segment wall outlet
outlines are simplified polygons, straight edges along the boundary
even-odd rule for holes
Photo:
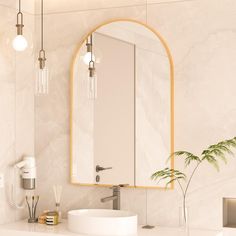
[[[4,174],[2,173],[0,173],[0,188],[4,188]]]

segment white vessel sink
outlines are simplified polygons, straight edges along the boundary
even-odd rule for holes
[[[73,210],[68,212],[68,229],[73,232],[76,233],[92,235],[135,235],[137,232],[137,215],[131,212],[118,210],[93,209],[82,209],[80,210]]]

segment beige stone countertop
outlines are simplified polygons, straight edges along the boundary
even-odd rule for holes
[[[20,221],[13,223],[2,225],[0,227],[0,235],[9,236],[41,236],[46,235],[51,236],[56,234],[61,236],[72,235],[82,235],[80,234],[71,233],[67,228],[67,224],[65,220],[57,226],[49,226],[36,223],[37,224],[31,224],[27,223],[27,219],[23,221]],[[229,235],[228,232],[224,233],[219,231],[211,230],[190,229],[188,234],[182,228],[162,227],[157,226],[153,229],[143,229],[141,225],[138,228],[138,236],[222,236]],[[110,236],[115,236],[114,234]]]

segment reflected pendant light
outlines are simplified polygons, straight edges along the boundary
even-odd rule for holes
[[[43,18],[44,14],[43,9],[44,8],[43,4],[43,0],[41,0],[41,49],[40,47],[38,62],[39,60],[39,67],[37,72],[36,85],[36,95],[44,95],[48,94],[49,84],[48,82],[49,78],[49,72],[47,67],[46,66],[46,54],[44,48],[44,23]]]
[[[91,60],[91,54],[92,54],[92,58],[94,62],[95,60],[95,55],[93,54],[92,53],[92,43],[91,39],[92,41],[92,36],[89,36],[86,40],[86,45],[87,49],[86,53],[83,57],[83,62],[87,65],[89,65],[89,63]]]
[[[28,44],[27,41],[23,35],[23,26],[24,28],[23,19],[23,13],[21,11],[21,0],[19,0],[19,10],[17,14],[17,22],[16,26],[17,30],[17,35],[14,39],[12,43],[13,48],[17,51],[23,51],[27,48]]]
[[[87,43],[87,52],[88,52],[90,56],[90,60],[88,66],[89,64],[88,71],[88,98],[93,100],[97,98],[97,78],[95,66],[95,62],[93,52],[93,38],[92,33],[89,38],[90,38],[90,42],[89,47]]]

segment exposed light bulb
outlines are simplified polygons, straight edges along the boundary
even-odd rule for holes
[[[14,39],[12,43],[13,48],[17,51],[23,51],[27,48],[28,44],[27,41],[23,35],[17,35]]]
[[[89,64],[91,60],[91,52],[87,52],[83,57],[83,61],[86,65],[90,65]],[[95,56],[96,55],[92,54],[92,60],[95,61]]]
[[[23,26],[24,28],[23,19],[23,13],[21,11],[21,0],[19,0],[19,10],[17,14],[17,21],[16,25],[17,35],[14,39],[12,43],[13,48],[17,51],[23,51],[27,48],[28,44],[27,41],[23,35]]]

